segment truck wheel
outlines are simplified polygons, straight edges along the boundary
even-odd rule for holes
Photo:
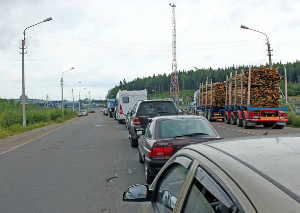
[[[208,118],[207,115],[207,109],[206,111],[205,109],[204,114],[203,116],[207,119]]]
[[[230,122],[229,118],[228,120],[228,116],[229,115],[225,114],[224,119],[225,124],[229,124]]]
[[[279,129],[284,129],[285,126],[283,125],[277,125],[276,128]]]
[[[239,114],[237,114],[237,121],[236,119],[237,125],[238,127],[242,127],[243,125],[243,123],[241,119],[240,118]]]
[[[138,139],[133,139],[133,137],[131,134],[131,147],[137,147],[138,145]]]
[[[230,118],[230,124],[232,125],[236,125],[236,122],[233,115],[231,115]]]
[[[243,127],[244,129],[248,129],[249,127],[247,125],[247,121],[245,117],[243,115]]]

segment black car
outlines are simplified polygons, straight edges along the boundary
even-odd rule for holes
[[[131,146],[133,147],[137,147],[138,143],[138,139],[140,135],[144,130],[145,129],[148,122],[148,118],[152,118],[157,116],[174,115],[179,115],[179,113],[173,101],[163,100],[141,100],[137,102],[132,111],[132,113],[129,126],[129,133],[131,140]]]

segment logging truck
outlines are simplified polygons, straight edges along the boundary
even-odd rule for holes
[[[208,79],[204,86],[203,82],[200,86],[199,105],[205,117],[210,121],[214,121],[217,119],[222,119],[226,124],[230,124],[245,128],[253,128],[258,125],[262,125],[265,127],[269,127],[283,129],[288,119],[288,115],[284,111],[288,110],[287,103],[287,87],[286,68],[285,71],[285,100],[286,106],[280,109],[280,97],[281,97],[279,85],[278,85],[281,80],[281,75],[279,74],[277,69],[253,69],[250,69],[238,75],[236,70],[233,77],[231,72],[229,79],[227,76],[226,81],[221,83],[212,83],[208,84]]]
[[[224,121],[225,108],[225,90],[220,88],[224,87],[223,83],[212,83],[212,79],[209,85],[208,78],[205,84],[201,82],[199,90],[197,91],[196,106],[196,110],[195,114],[200,115],[202,111],[203,116],[209,120],[210,121],[215,121],[218,119],[222,119],[220,120]]]
[[[279,74],[277,69],[255,69],[251,70],[251,66],[249,69],[239,75],[236,72],[234,77],[227,78],[226,83],[225,111],[224,120],[225,123],[239,126],[245,128],[253,128],[257,125],[262,125],[265,127],[270,127],[280,129],[284,128],[288,119],[288,114],[284,112],[288,110],[287,101],[287,87],[286,68],[285,71],[285,102],[286,106],[280,109],[280,97],[281,97],[279,85],[282,76]]]

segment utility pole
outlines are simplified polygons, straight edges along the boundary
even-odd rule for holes
[[[26,102],[25,97],[25,70],[24,55],[28,53],[27,52],[25,53],[24,49],[26,49],[25,44],[25,29],[24,32],[24,39],[22,41],[22,54],[21,52],[22,56],[22,104],[23,120],[23,126],[26,126],[26,114],[25,107],[26,103],[24,102]]]
[[[176,5],[173,3],[168,4],[172,7],[172,71],[171,75],[170,94],[170,98],[173,98],[173,100],[176,104],[178,99],[179,93],[179,85],[177,68],[176,53],[176,26],[175,13],[175,9]]]
[[[22,99],[22,104],[23,122],[23,126],[26,126],[26,107],[25,109],[26,102],[25,104],[27,97],[26,99],[25,92],[25,73],[24,58],[24,54],[27,54],[24,52],[25,46],[25,34],[26,30],[33,27],[45,22],[50,21],[53,19],[50,17],[38,23],[25,28],[23,32],[24,36],[24,39],[22,41],[22,59]]]

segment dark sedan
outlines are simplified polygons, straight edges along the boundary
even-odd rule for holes
[[[209,122],[203,116],[193,116],[184,115],[180,116],[163,116],[152,118],[146,127],[144,135],[141,136],[138,143],[139,153],[139,161],[145,165],[145,174],[147,183],[151,183],[154,177],[172,155],[185,146],[198,143],[220,139],[221,138]]]

